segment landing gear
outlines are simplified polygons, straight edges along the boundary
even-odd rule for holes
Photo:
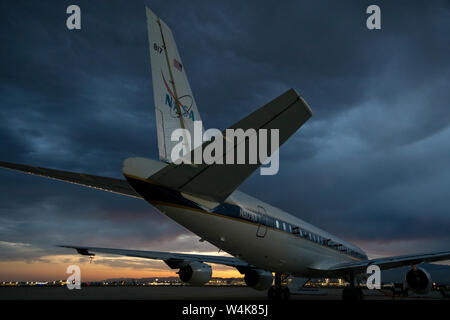
[[[288,300],[290,296],[290,291],[288,287],[282,285],[281,273],[275,273],[275,285],[269,288],[268,293],[268,299],[271,300]]]
[[[268,292],[268,296],[269,300],[289,300],[290,294],[290,290],[286,287],[277,287],[273,286],[269,288]]]
[[[362,290],[363,289],[354,287],[350,287],[348,288],[344,288],[342,294],[342,298],[343,300],[347,300],[358,301],[363,300],[363,295]]]
[[[402,297],[408,297],[408,290],[407,286],[405,289],[403,283],[394,283],[394,284],[391,290],[392,290],[392,298],[404,296]]]
[[[355,279],[353,274],[351,274],[348,280],[350,284],[350,286],[343,289],[342,295],[342,299],[344,300],[348,300],[357,301],[363,300],[363,293],[361,288],[357,287],[357,283]]]

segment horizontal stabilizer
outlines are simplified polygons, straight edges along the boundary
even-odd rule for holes
[[[236,150],[240,144],[245,143],[245,150],[249,150],[250,136],[242,140],[232,140],[232,148],[224,148],[225,152],[222,154],[223,164],[214,163],[210,164],[171,164],[148,178],[152,181],[188,194],[198,195],[212,201],[223,201],[248,177],[262,164],[259,160],[253,164],[247,162],[243,164],[226,164],[226,157],[228,152]],[[312,115],[311,109],[295,90],[291,89],[230,127],[229,129],[241,129],[245,131],[254,128],[256,137],[261,129],[279,129],[279,147],[306,122]],[[196,150],[192,150],[185,158],[193,159]],[[199,148],[203,148],[211,142],[207,141]],[[270,157],[272,149],[268,146],[268,156]],[[216,154],[215,159],[219,158]],[[279,150],[272,150],[274,152]]]

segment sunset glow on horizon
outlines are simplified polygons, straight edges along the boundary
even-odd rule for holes
[[[106,279],[125,278],[131,278],[136,279],[158,277],[179,277],[176,273],[179,269],[170,269],[164,262],[151,260],[116,257],[95,257],[91,264],[88,257],[75,257],[64,255],[58,255],[56,256],[47,256],[35,261],[4,261],[0,262],[0,281],[4,282],[15,281],[47,281],[64,280],[70,275],[65,272],[68,266],[74,264],[79,266],[81,270],[82,281],[101,281]],[[236,269],[224,266],[211,264],[213,272],[212,277],[235,278],[243,277]]]

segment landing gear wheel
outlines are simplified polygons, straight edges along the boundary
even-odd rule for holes
[[[347,288],[344,288],[342,294],[342,299],[345,300],[358,301],[363,300],[363,296],[362,289],[360,288],[351,287]]]
[[[289,300],[290,296],[290,291],[288,287],[283,287],[282,290],[282,299],[285,300]]]
[[[274,286],[271,286],[268,290],[268,299],[271,300],[276,300],[276,291]]]
[[[269,291],[267,291],[267,296],[269,299],[270,300],[289,300],[290,296],[291,296],[291,292],[290,292],[288,287],[279,287],[273,286],[269,288]]]
[[[288,300],[290,296],[290,291],[288,287],[282,286],[282,275],[279,273],[275,273],[275,285],[270,287],[268,291],[268,299],[271,300]]]
[[[289,288],[285,287],[281,287],[273,286],[269,288],[268,293],[268,299],[271,300],[288,300],[290,297],[290,292]]]

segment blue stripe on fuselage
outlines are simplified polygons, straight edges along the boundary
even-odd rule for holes
[[[337,251],[343,254],[355,257],[359,259],[367,259],[367,256],[361,254],[342,245],[340,246],[345,250],[340,250],[338,245],[334,247],[324,242],[325,238],[304,229],[300,226],[296,226],[279,219],[267,215],[263,215],[259,212],[228,203],[222,203],[211,211],[206,210],[194,202],[183,197],[181,193],[172,189],[146,181],[126,176],[127,182],[147,201],[154,206],[162,202],[173,205],[183,206],[189,208],[206,212],[211,212],[220,216],[232,218],[258,225],[263,225],[281,232],[285,232],[305,240],[314,242],[315,243]],[[295,232],[296,227],[299,232]]]

